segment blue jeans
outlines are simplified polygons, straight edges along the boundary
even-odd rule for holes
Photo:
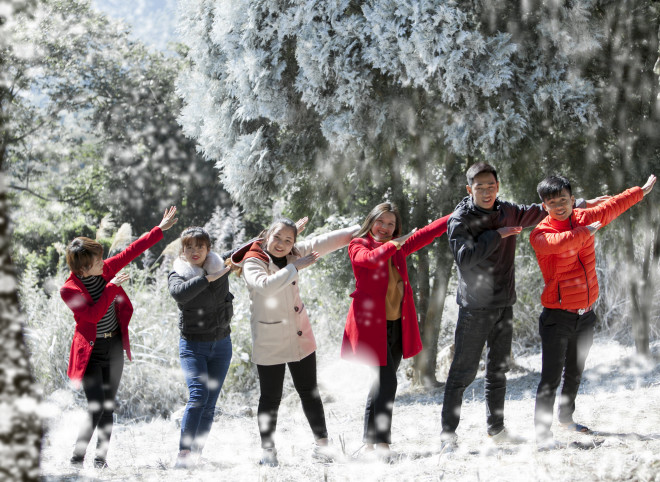
[[[509,368],[513,328],[512,324],[513,312],[512,307],[488,309],[467,309],[460,306],[455,336],[455,351],[445,388],[442,412],[442,429],[444,433],[454,433],[458,427],[464,390],[475,380],[484,345],[487,346],[485,389],[488,435],[495,435],[504,428],[504,405],[506,389],[506,373]]]
[[[189,392],[189,400],[186,406],[181,424],[181,434],[179,450],[192,450],[201,453],[213,422],[215,406],[231,361],[232,353],[231,337],[227,336],[223,339],[211,342],[195,342],[180,338],[179,351],[180,361]]]

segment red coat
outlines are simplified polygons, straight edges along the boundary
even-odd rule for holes
[[[122,336],[123,346],[130,361],[131,356],[128,332],[128,327],[133,311],[133,307],[122,287],[109,283],[107,284],[100,298],[94,303],[89,293],[83,284],[75,274],[72,272],[60,290],[61,298],[73,312],[76,325],[70,352],[67,376],[75,382],[79,382],[84,374],[96,339],[97,323],[102,319],[113,300],[117,297],[115,309]],[[123,268],[138,256],[163,238],[163,233],[159,227],[155,227],[148,233],[132,243],[120,253],[104,261],[102,277],[108,282]]]
[[[369,234],[365,237],[352,239],[348,249],[356,281],[356,290],[350,295],[353,299],[348,313],[340,355],[345,359],[356,359],[370,365],[383,366],[387,364],[387,325],[385,306],[385,301],[389,280],[388,259],[392,258],[393,266],[398,270],[404,284],[404,292],[401,310],[403,357],[408,358],[414,356],[421,351],[422,345],[412,291],[407,271],[406,256],[429,244],[437,237],[445,233],[449,216],[445,216],[414,233],[399,250],[390,242],[380,243]]]
[[[548,216],[537,225],[530,235],[530,242],[536,253],[537,259],[544,278],[545,284],[541,299],[543,306],[552,309],[580,309],[592,306],[599,297],[594,244],[594,236],[590,235],[587,225],[599,221],[605,226],[644,197],[640,187],[633,187],[593,208],[587,209],[574,209],[569,219],[560,222]]]

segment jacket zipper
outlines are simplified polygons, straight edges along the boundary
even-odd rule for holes
[[[585,275],[585,280],[587,287],[587,307],[590,306],[590,291],[589,287],[588,276],[586,270],[586,269],[580,258],[579,252],[578,250],[577,257],[578,261],[582,267],[583,270]],[[572,219],[572,215],[570,216],[569,221],[571,229],[573,229]]]

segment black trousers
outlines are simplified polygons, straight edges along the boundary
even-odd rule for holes
[[[402,331],[400,319],[395,321],[387,321],[387,365],[375,367],[375,372],[374,380],[367,398],[364,421],[363,442],[371,444],[380,443],[391,444],[391,431],[393,408],[397,387],[397,370],[402,359]]]
[[[74,451],[74,456],[84,457],[88,445],[96,428],[98,437],[96,452],[96,457],[102,459],[106,458],[113,427],[113,416],[116,405],[116,396],[124,365],[123,347],[121,337],[119,334],[110,338],[97,338],[94,345],[87,367],[82,380],[82,386],[88,402],[88,416],[80,430]]]
[[[274,447],[273,435],[276,429],[279,406],[282,398],[285,366],[288,365],[296,391],[300,397],[304,413],[311,427],[315,440],[323,439],[328,437],[323,405],[320,396],[317,383],[316,366],[316,356],[314,352],[298,362],[290,362],[285,364],[269,365],[257,365],[260,388],[260,396],[258,408],[258,421],[262,448],[269,448]]]
[[[539,319],[539,328],[542,344],[542,367],[541,380],[537,389],[535,409],[535,424],[537,440],[542,441],[552,437],[551,429],[556,392],[563,378],[558,416],[561,423],[572,423],[575,409],[575,402],[587,356],[593,342],[594,328],[597,318],[593,311],[580,315],[561,310],[544,308]]]
[[[455,351],[445,388],[442,412],[442,432],[447,433],[454,433],[458,427],[464,391],[475,379],[484,345],[487,345],[487,354],[485,384],[485,391],[487,415],[487,429],[490,436],[499,433],[504,427],[504,405],[506,390],[506,373],[509,369],[513,327],[512,326],[513,311],[512,307],[496,309],[467,309],[460,307],[455,336]]]

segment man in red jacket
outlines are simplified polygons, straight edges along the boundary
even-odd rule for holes
[[[584,433],[590,433],[588,428],[574,422],[575,401],[587,355],[593,341],[594,326],[597,319],[593,309],[599,294],[595,260],[594,235],[599,228],[608,224],[639,201],[652,190],[657,177],[651,175],[644,186],[631,188],[590,209],[573,209],[574,200],[569,180],[562,176],[549,176],[538,184],[537,190],[548,216],[531,232],[530,239],[543,275],[545,284],[541,299],[544,307],[539,319],[539,327],[542,343],[542,373],[536,396],[535,415],[536,438],[539,451],[562,447],[553,438],[551,429],[556,391],[563,377],[563,381],[558,418],[561,426],[569,430]]]

